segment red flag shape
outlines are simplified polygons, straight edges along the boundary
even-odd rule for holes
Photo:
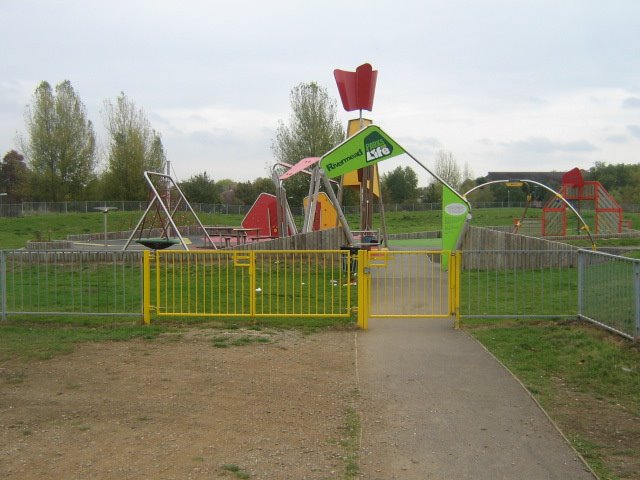
[[[372,111],[372,108],[378,72],[373,70],[371,65],[367,63],[357,67],[356,72],[352,72],[336,69],[334,71],[334,76],[336,80],[343,106],[346,111],[363,110]]]

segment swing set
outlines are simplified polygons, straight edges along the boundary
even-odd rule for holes
[[[206,243],[215,249],[217,248],[204,227],[182,191],[172,177],[168,174],[145,171],[144,177],[149,187],[151,200],[145,211],[124,246],[123,251],[127,249],[135,238],[135,242],[153,250],[161,250],[180,244],[184,250],[189,250],[190,240],[184,237],[177,223],[183,223],[180,218],[185,212],[192,215],[201,231]]]

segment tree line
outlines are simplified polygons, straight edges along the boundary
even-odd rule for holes
[[[65,80],[53,88],[48,82],[42,81],[35,90],[32,100],[25,113],[25,131],[17,139],[22,153],[12,149],[5,154],[0,165],[0,191],[6,194],[6,203],[18,203],[24,201],[66,201],[104,199],[121,200],[141,200],[147,197],[146,185],[141,181],[144,170],[164,171],[166,158],[160,135],[150,124],[143,110],[139,108],[122,92],[113,102],[105,99],[103,113],[108,138],[106,148],[106,164],[103,172],[98,172],[98,148],[93,123],[88,119],[86,108],[69,80]]]
[[[54,88],[44,80],[35,90],[32,102],[25,112],[25,133],[18,139],[22,153],[12,149],[4,155],[0,164],[0,193],[6,193],[2,202],[100,200],[144,200],[149,197],[142,175],[145,170],[164,172],[167,160],[159,132],[153,129],[143,110],[139,108],[122,92],[114,101],[105,100],[102,114],[108,137],[106,148],[104,169],[98,173],[98,149],[92,122],[88,119],[85,107],[69,81],[65,80]],[[267,176],[248,181],[226,179],[214,180],[205,172],[196,174],[178,184],[189,200],[196,203],[252,204],[260,193],[276,193],[272,174],[278,175],[303,158],[320,156],[345,139],[345,132],[337,117],[337,102],[316,82],[298,84],[290,93],[291,116],[287,122],[279,121],[271,147],[275,165],[268,168]],[[426,186],[418,187],[418,175],[410,166],[398,167],[380,177],[383,201],[397,204],[436,203],[441,199],[442,186],[434,180]],[[609,164],[598,161],[586,174],[585,179],[599,181],[622,204],[640,204],[640,164]],[[486,181],[483,177],[473,178],[467,163],[461,166],[451,151],[436,151],[433,169],[437,175],[462,193]],[[528,192],[499,185],[494,185],[474,192],[473,202],[520,202],[525,200]],[[309,190],[309,179],[304,175],[297,175],[284,182],[290,204],[298,207]],[[356,205],[360,199],[357,190],[346,189],[343,198],[344,205]],[[547,192],[533,190],[533,197],[542,201]],[[557,190],[560,185],[548,185]]]

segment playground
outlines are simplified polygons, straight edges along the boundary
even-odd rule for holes
[[[71,331],[86,335],[84,342],[61,357],[43,340],[44,362],[24,361],[9,348],[0,373],[11,388],[2,405],[1,425],[7,425],[8,441],[0,445],[7,478],[88,477],[117,478],[139,475],[162,478],[213,477],[250,478],[423,478],[426,470],[438,477],[471,478],[593,478],[593,474],[568,441],[588,457],[589,446],[625,442],[615,451],[598,452],[621,475],[634,470],[639,461],[630,451],[639,451],[636,413],[637,355],[625,342],[639,337],[637,260],[595,251],[596,241],[636,234],[613,199],[598,185],[585,182],[579,171],[566,172],[560,192],[525,178],[497,180],[511,188],[544,187],[551,195],[537,216],[529,204],[510,218],[508,228],[473,226],[472,191],[459,193],[398,144],[388,133],[361,116],[363,108],[370,111],[376,74],[368,64],[353,72],[335,72],[345,110],[360,110],[360,117],[349,123],[349,138],[322,156],[273,166],[276,195],[262,194],[241,221],[225,224],[202,221],[169,173],[144,172],[150,199],[137,224],[123,235],[110,235],[106,224],[114,208],[103,206],[104,236],[68,240],[69,248],[0,252],[2,312],[20,332],[51,325],[63,345]],[[437,232],[390,233],[384,210],[377,163],[402,154],[436,178],[443,190]],[[460,326],[488,344],[509,328],[516,343],[499,358],[507,363],[523,351],[534,354],[522,360],[528,367],[557,353],[535,354],[562,336],[581,339],[582,349],[566,371],[556,369],[563,359],[542,365],[525,383],[573,436],[565,439],[525,389]],[[293,218],[286,193],[286,179],[301,173],[311,178],[302,221]],[[339,198],[344,187],[360,191],[359,226],[344,214]],[[585,338],[594,338],[623,352],[615,363],[609,354],[595,370],[595,348]],[[519,340],[537,327],[550,337],[541,344]],[[594,376],[601,383],[575,406],[567,399],[582,393]],[[348,89],[359,87],[369,94],[349,100]],[[578,419],[597,410],[599,418],[579,425]],[[571,376],[576,363],[592,374]],[[86,343],[97,337],[128,342]],[[582,214],[593,208],[592,229]],[[147,324],[134,326],[125,320],[134,316]],[[519,235],[526,224],[534,235]]]

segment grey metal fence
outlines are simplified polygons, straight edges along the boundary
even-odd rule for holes
[[[461,317],[466,318],[497,318],[502,317],[525,318],[563,317],[584,319],[630,339],[640,338],[640,260],[588,250],[566,251],[501,250],[497,251],[464,251],[461,276]]]
[[[12,217],[28,215],[56,213],[84,213],[95,212],[95,208],[108,206],[115,207],[122,211],[144,211],[148,205],[147,201],[98,200],[94,201],[41,202],[9,203],[5,201],[0,204],[0,217]],[[197,212],[225,214],[246,214],[253,205],[217,204],[194,203],[191,207]],[[385,204],[384,209],[388,211],[439,211],[443,208],[440,202],[435,203]],[[525,202],[480,202],[473,205],[474,209],[483,208],[525,207]],[[346,214],[357,214],[360,207],[351,205],[342,207]],[[294,215],[303,215],[303,209],[301,205],[290,205]],[[380,212],[377,204],[373,206],[375,213]]]
[[[506,317],[555,317],[582,318],[629,338],[640,337],[640,260],[585,250],[575,251],[464,251],[461,278],[461,316],[465,318]],[[13,315],[137,316],[142,314],[142,252],[94,251],[0,251],[0,317],[4,320]]]
[[[555,251],[501,250],[492,251],[464,251],[462,256],[461,289],[461,316],[467,318],[500,317],[576,317],[578,310],[578,251],[562,250]]]
[[[585,250],[580,250],[579,255],[579,280],[578,303],[578,316],[631,339],[640,336],[640,260]]]
[[[122,316],[141,315],[142,311],[141,287],[142,283],[142,256],[140,252],[78,251],[51,252],[13,251],[0,251],[0,314],[4,320],[10,315],[89,315]]]

